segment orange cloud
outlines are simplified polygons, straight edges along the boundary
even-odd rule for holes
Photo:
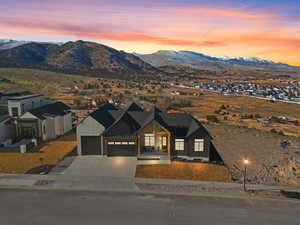
[[[183,39],[169,38],[161,36],[148,35],[143,33],[142,31],[125,31],[112,28],[108,29],[106,25],[104,25],[104,29],[101,29],[92,27],[88,27],[80,25],[60,24],[37,22],[25,22],[17,20],[8,19],[2,18],[0,23],[4,22],[5,25],[8,25],[14,28],[6,29],[6,32],[17,33],[28,33],[30,34],[38,32],[39,33],[49,33],[65,35],[74,36],[72,37],[81,38],[99,40],[109,40],[131,42],[148,42],[163,45],[174,45],[197,46],[199,47],[204,46],[214,46],[223,45],[223,42],[213,41],[199,41]]]
[[[280,15],[279,14],[263,12],[250,12],[237,8],[228,9],[228,8],[224,9],[218,8],[186,8],[182,9],[177,9],[173,10],[176,12],[183,13],[188,15],[195,14],[204,15],[202,14],[220,16],[241,18],[252,19],[258,19],[269,18],[280,17]]]

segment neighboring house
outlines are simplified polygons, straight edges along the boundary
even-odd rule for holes
[[[56,102],[54,103],[48,104],[38,108],[36,108],[27,112],[20,117],[19,118],[17,124],[18,136],[25,138],[36,138],[44,141],[54,139],[68,132],[72,129],[72,114],[70,110],[70,107],[61,102]]]
[[[110,104],[106,104],[92,113],[77,126],[78,155],[96,155],[119,156],[136,156],[139,158],[148,158],[154,156],[174,158],[179,157],[189,159],[199,159],[205,161],[215,161],[216,156],[220,158],[215,149],[212,143],[212,137],[199,121],[189,114],[185,113],[166,113],[155,107],[148,111],[144,111],[138,104],[133,103],[125,110],[121,110]]]
[[[0,143],[3,143],[10,139],[12,140],[31,139],[35,138],[40,141],[44,141],[54,139],[64,134],[72,129],[72,115],[70,109],[70,107],[60,102],[55,102],[46,98],[40,94],[24,94],[22,95],[12,94],[2,95],[4,104],[7,100],[7,109],[8,115],[4,115],[5,120],[0,118]]]
[[[28,94],[30,95],[25,95],[8,98],[8,112],[10,116],[16,118],[21,116],[25,113],[31,110],[48,104],[51,103],[51,102],[42,95],[40,94]]]

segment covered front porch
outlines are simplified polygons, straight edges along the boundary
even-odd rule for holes
[[[170,157],[171,151],[171,133],[165,128],[161,125],[155,121],[153,121],[143,129],[139,132],[137,137],[138,139],[137,143],[138,151],[138,156],[139,158],[156,157],[164,156],[166,157]]]
[[[28,139],[39,138],[39,121],[36,119],[19,119],[17,122],[17,133],[18,139]]]

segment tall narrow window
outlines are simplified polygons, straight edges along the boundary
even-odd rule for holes
[[[175,139],[175,149],[176,151],[180,151],[184,150],[184,139]]]
[[[202,139],[195,139],[194,144],[194,151],[204,151],[204,140]]]
[[[167,146],[167,138],[168,137],[164,136],[162,138],[162,146]]]
[[[154,134],[145,134],[145,138],[144,136],[145,140],[145,146],[154,146],[155,144],[155,138]]]

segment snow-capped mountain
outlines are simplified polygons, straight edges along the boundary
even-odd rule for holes
[[[29,43],[31,42],[27,41],[20,41],[8,39],[0,39],[0,50],[9,49],[19,46]]]
[[[192,67],[197,68],[209,67],[213,66],[219,68],[229,66],[246,66],[267,67],[293,67],[283,63],[279,63],[263,59],[256,57],[230,57],[226,56],[222,57],[214,57],[200,53],[189,51],[173,51],[161,50],[151,54],[135,54],[145,61],[156,67],[175,65],[179,65]]]
[[[32,41],[14,40],[10,39],[0,39],[0,50],[9,49],[23,45],[34,42]],[[51,43],[59,45],[63,45],[65,43],[61,42],[35,42],[36,43]]]

